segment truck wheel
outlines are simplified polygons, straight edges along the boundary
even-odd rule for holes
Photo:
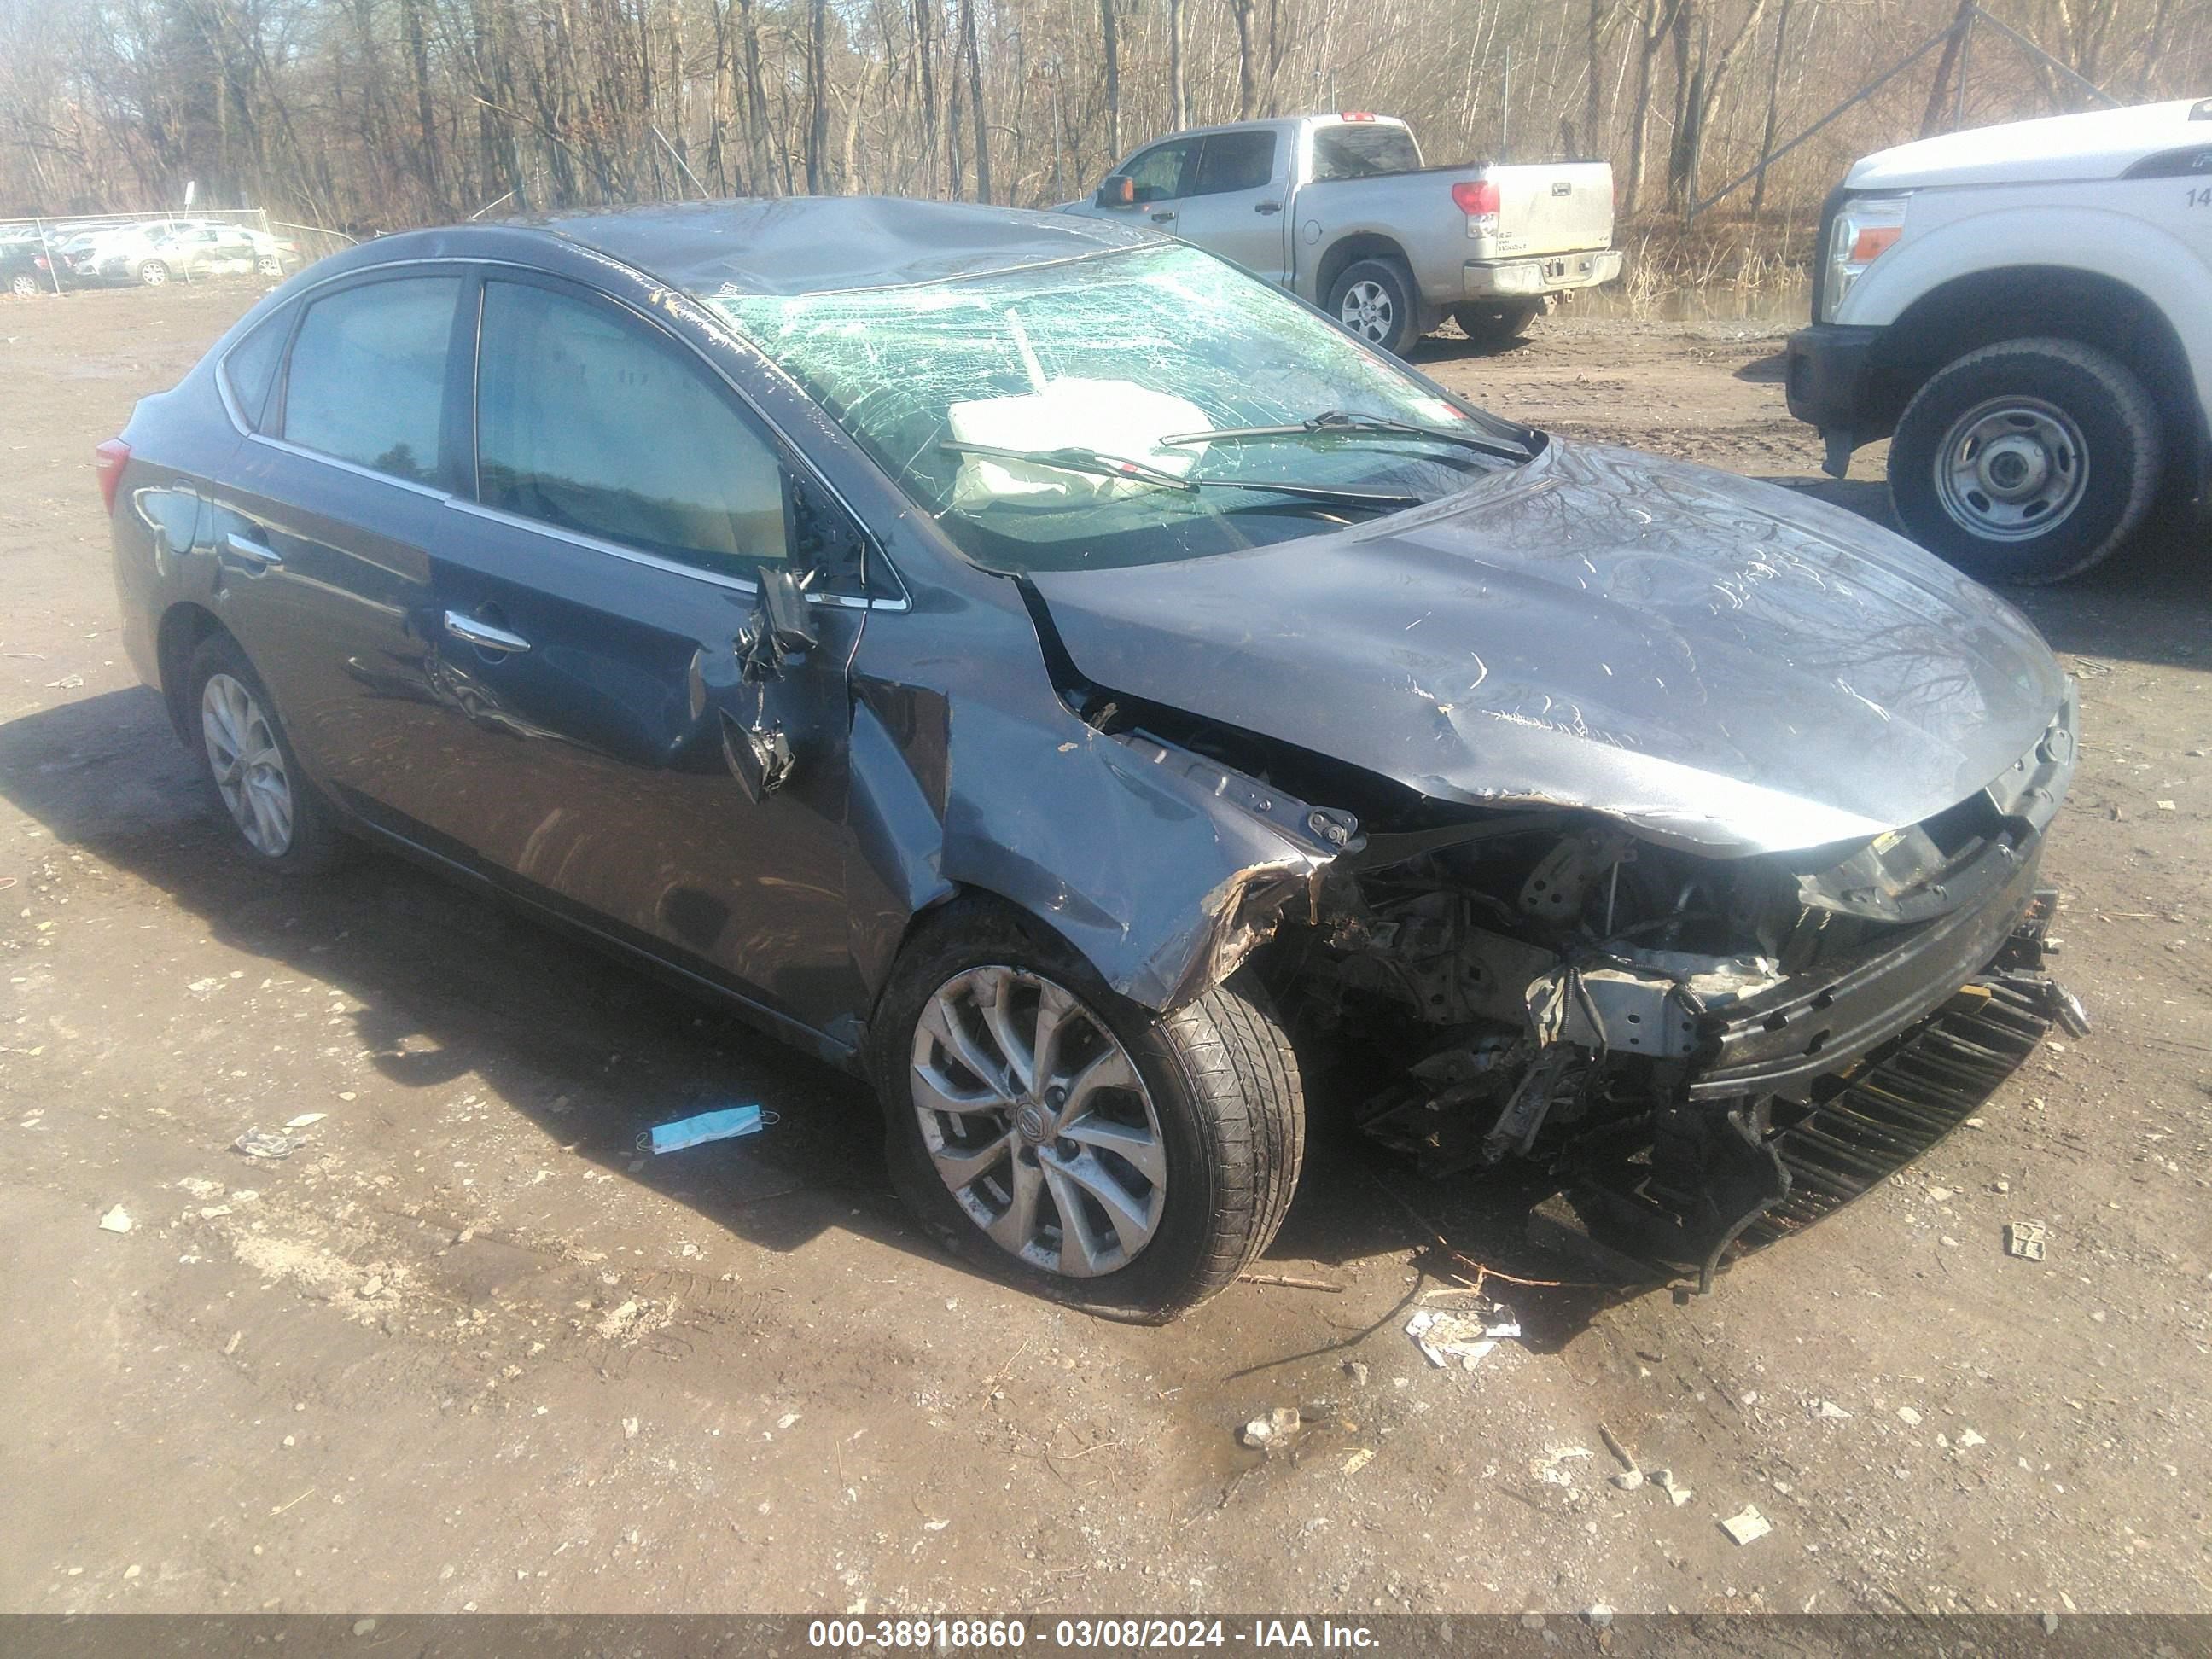
[[[1357,260],[1339,275],[1331,289],[1325,309],[1351,331],[1399,357],[1407,356],[1420,337],[1417,291],[1408,268],[1395,258]]]
[[[1299,1173],[1305,1121],[1299,1075],[1285,1036],[1254,988],[1231,981],[1164,1016],[1114,994],[1074,950],[1042,925],[995,900],[958,900],[927,922],[895,968],[872,1029],[871,1062],[887,1115],[889,1160],[895,1185],[918,1215],[953,1248],[1024,1285],[1065,1300],[1164,1320],[1224,1289],[1276,1235]]]
[[[2141,522],[2155,492],[2164,459],[2158,410],[2136,375],[2109,355],[2069,340],[2039,338],[2002,342],[1961,356],[1933,376],[1909,404],[1893,439],[1887,471],[1896,516],[1912,538],[1978,580],[2030,584],[2055,582],[2081,573],[2114,552]]]
[[[1451,315],[1469,340],[1478,345],[1496,348],[1504,346],[1522,337],[1542,307],[1539,301],[1521,301],[1485,304],[1467,304],[1455,307]]]

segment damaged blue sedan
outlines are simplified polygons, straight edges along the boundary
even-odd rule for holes
[[[2075,698],[2047,647],[2011,608],[1890,533],[1801,495],[1698,467],[1554,437],[1483,413],[1270,285],[1173,240],[1066,216],[910,202],[799,199],[652,209],[393,235],[321,262],[262,300],[173,391],[147,399],[100,454],[130,655],[197,755],[243,856],[276,877],[324,869],[351,836],[382,844],[568,925],[874,1081],[897,1184],[939,1234],[1011,1276],[1070,1299],[1163,1317],[1219,1291],[1270,1243],[1299,1181],[1310,1079],[1433,1176],[1530,1158],[1647,1260],[1700,1276],[1863,1191],[1969,1113],[2073,1006],[2041,969],[2039,854],[2075,764]]]

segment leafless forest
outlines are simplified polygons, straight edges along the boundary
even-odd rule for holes
[[[1709,194],[1952,22],[1954,0],[0,0],[0,215],[174,206],[192,179],[203,205],[246,204],[358,232],[462,216],[698,193],[887,192],[1036,205],[1081,194],[1127,148],[1177,125],[1314,109],[1369,108],[1408,118],[1433,161],[1600,154],[1614,162],[1623,211],[1661,214]],[[1923,131],[2083,106],[2083,90],[1984,23],[1961,53],[1935,49],[1772,170],[1760,206],[1799,210],[1817,200],[1849,156]],[[2212,94],[2212,0],[1991,0],[1990,12],[2120,100]]]

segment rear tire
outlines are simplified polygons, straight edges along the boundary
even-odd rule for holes
[[[1468,339],[1479,346],[1501,348],[1522,337],[1543,308],[1540,301],[1524,301],[1481,304],[1466,304],[1453,308],[1453,318]]]
[[[9,282],[9,291],[15,298],[27,299],[36,298],[46,290],[36,277],[27,272],[16,274]]]
[[[1346,267],[1332,285],[1324,309],[1341,325],[1361,338],[1401,358],[1407,356],[1421,337],[1418,292],[1409,269],[1398,258],[1361,259]]]
[[[338,863],[346,848],[333,814],[304,773],[264,686],[241,648],[228,634],[216,633],[195,649],[187,673],[188,712],[199,738],[195,746],[206,784],[238,849],[255,866],[288,877],[319,874]]]
[[[138,268],[137,275],[140,284],[149,287],[163,286],[168,282],[171,273],[167,264],[160,259],[150,259],[143,263]]]
[[[889,1161],[895,1185],[927,1226],[975,1265],[1041,1293],[1104,1310],[1164,1321],[1220,1291],[1275,1237],[1296,1185],[1304,1152],[1304,1110],[1299,1073],[1287,1039],[1254,985],[1234,979],[1164,1016],[1115,994],[1064,939],[996,899],[956,900],[926,922],[896,965],[872,1027],[870,1061],[886,1112]],[[1036,1073],[1036,1049],[1063,1056]],[[1046,998],[1055,999],[1051,1036],[1044,1038]],[[1072,1236],[1061,1204],[1079,1214]],[[1064,1062],[1070,1089],[1053,1083]]]
[[[2080,574],[2112,555],[2141,524],[2156,491],[2165,459],[2159,411],[2135,374],[2104,351],[2057,337],[2005,341],[1966,355],[1937,372],[1910,402],[1892,440],[1887,471],[1893,509],[1908,536],[1978,580],[2049,584]]]

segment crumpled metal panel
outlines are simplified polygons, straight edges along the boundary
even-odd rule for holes
[[[871,629],[855,670],[848,887],[854,916],[854,955],[866,982],[879,987],[911,917],[964,887],[998,894],[1059,931],[1116,991],[1157,1010],[1179,1006],[1225,976],[1283,915],[1310,919],[1316,884],[1348,821],[1315,809],[1197,755],[1133,734],[1107,736],[1080,721],[1051,695],[1039,664],[1032,674],[946,649],[905,661],[903,630]]]
[[[1927,817],[1986,787],[2038,742],[2065,692],[2063,676],[2033,627],[2008,605],[1911,544],[1817,501],[1700,466],[1555,441],[1536,461],[1423,512],[1249,553],[1125,570],[1037,574],[1034,579],[1076,667],[1099,684],[1342,759],[1445,801],[1586,807],[1650,838],[1717,856],[1741,856],[1863,837]]]

